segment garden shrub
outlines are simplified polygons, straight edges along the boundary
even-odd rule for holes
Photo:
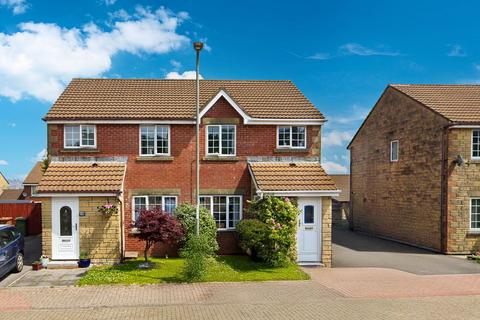
[[[250,254],[253,259],[255,260],[259,258],[262,259],[264,258],[261,258],[267,254],[263,251],[269,249],[269,246],[266,245],[268,238],[270,230],[267,224],[257,219],[244,219],[237,223],[236,228],[237,233],[240,241],[240,245],[244,251]]]
[[[296,261],[296,235],[297,219],[299,211],[295,203],[286,198],[268,196],[252,201],[251,200],[248,210],[248,216],[253,219],[256,219],[265,224],[268,231],[264,230],[258,222],[250,222],[245,231],[244,225],[241,228],[242,232],[240,236],[243,246],[246,246],[257,251],[258,256],[273,266],[282,266]],[[257,243],[264,231],[266,235],[261,246]]]
[[[208,255],[215,255],[219,248],[216,236],[217,236],[217,230],[216,223],[213,217],[209,211],[204,208],[200,208],[200,234],[204,236],[207,243],[209,247],[208,251]],[[185,203],[179,206],[175,209],[174,216],[181,222],[184,227],[186,231],[185,238],[185,242],[188,243],[189,239],[196,235],[196,209],[193,205]]]
[[[211,255],[211,247],[210,240],[208,236],[204,234],[198,236],[194,234],[188,238],[184,247],[181,251],[180,254],[181,257],[185,258],[185,262],[183,272],[184,277],[188,281],[198,281],[202,279],[205,275],[207,271],[208,264],[208,260]]]

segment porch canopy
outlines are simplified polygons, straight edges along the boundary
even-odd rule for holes
[[[261,196],[265,194],[269,194],[275,196],[338,196],[340,191],[337,188],[333,180],[324,170],[319,162],[315,161],[307,162],[249,162],[249,169],[254,182],[257,195]]]
[[[119,195],[122,191],[124,178],[126,167],[126,163],[121,162],[93,161],[52,161],[48,167],[39,184],[37,191],[40,196],[77,193],[108,196]]]

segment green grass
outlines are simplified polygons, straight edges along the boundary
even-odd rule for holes
[[[80,279],[78,283],[80,285],[127,284],[144,284],[173,283],[186,282],[182,275],[182,271],[184,260],[180,258],[172,258],[166,259],[152,258],[149,260],[157,265],[153,268],[148,270],[142,270],[138,269],[138,265],[144,262],[143,259],[134,260],[121,264],[113,266],[106,266],[92,267],[85,276]],[[286,267],[276,268],[270,267],[262,263],[251,261],[249,257],[245,256],[220,256],[209,261],[208,273],[202,281],[207,282],[252,281],[283,280],[305,280],[310,278],[298,266],[293,264]]]

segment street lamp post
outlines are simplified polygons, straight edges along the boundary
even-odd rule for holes
[[[199,62],[200,52],[203,47],[203,42],[194,42],[193,45],[196,52],[196,187],[195,191],[196,201],[196,235],[198,236],[200,232],[200,179],[200,163],[199,156],[200,158],[199,137],[200,122],[199,115],[200,86],[199,77]]]

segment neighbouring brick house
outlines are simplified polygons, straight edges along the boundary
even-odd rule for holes
[[[351,156],[351,211],[353,228],[440,252],[454,254],[466,254],[480,249],[480,86],[474,85],[389,85],[376,104],[349,145]]]
[[[31,198],[36,196],[37,190],[38,185],[43,175],[43,163],[41,162],[37,162],[33,167],[23,182],[23,187],[24,187],[23,191],[25,198],[26,199],[31,200],[35,198]]]
[[[3,190],[7,189],[9,185],[9,183],[8,181],[2,173],[0,171],[0,195],[2,194]]]
[[[338,189],[341,190],[340,195],[332,198],[332,222],[335,226],[335,224],[340,224],[346,222],[349,218],[350,196],[350,174],[334,174],[330,175]]]
[[[86,251],[97,261],[117,260],[127,253],[141,251],[144,245],[131,235],[131,226],[139,210],[157,206],[170,213],[181,203],[195,203],[195,84],[194,80],[118,79],[74,79],[54,104],[45,117],[48,129],[48,154],[51,162],[37,189],[38,195],[43,204],[43,252],[58,260],[77,259],[80,251]],[[335,186],[320,166],[321,126],[325,120],[323,116],[291,81],[200,80],[201,125],[200,129],[201,179],[200,194],[201,205],[211,211],[217,223],[220,254],[239,253],[235,232],[235,224],[244,217],[247,200],[266,194],[298,198],[301,210],[298,249],[300,262],[331,264],[330,238],[331,210],[331,197],[339,194]],[[98,214],[97,206],[113,201],[120,201],[120,213],[109,217]],[[270,184],[256,184],[257,173],[262,181],[263,170],[257,170],[259,164],[268,166],[266,170],[272,173]],[[159,246],[153,249],[155,255],[174,254],[175,248]]]

